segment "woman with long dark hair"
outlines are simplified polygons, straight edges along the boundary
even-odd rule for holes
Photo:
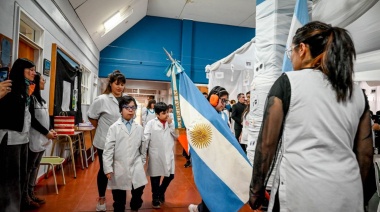
[[[14,63],[10,72],[10,79],[12,82],[11,92],[7,93],[0,101],[0,120],[0,170],[4,170],[0,176],[0,207],[2,211],[20,211],[21,199],[22,190],[25,182],[27,166],[28,146],[28,135],[31,124],[31,117],[29,111],[29,107],[31,99],[30,95],[31,95],[34,89],[34,85],[33,81],[36,73],[34,62],[24,58],[19,58]]]
[[[45,101],[41,95],[41,90],[44,90],[45,84],[46,82],[44,78],[40,73],[36,73],[35,80],[35,88],[32,94],[32,99],[30,102],[29,111],[31,115],[31,127],[29,134],[29,142],[28,161],[26,182],[24,188],[23,199],[22,203],[24,209],[37,209],[40,205],[45,203],[45,200],[35,196],[34,190],[35,184],[37,177],[38,172],[38,168],[47,146],[52,139],[56,137],[56,133],[53,129],[49,131],[49,117],[48,108]]]
[[[126,80],[125,76],[117,69],[108,76],[108,83],[106,88],[103,94],[95,98],[94,102],[91,104],[89,109],[87,113],[89,120],[96,129],[93,145],[97,148],[99,159],[100,168],[97,177],[97,183],[98,187],[99,199],[96,207],[96,211],[106,211],[105,194],[107,186],[108,180],[103,170],[103,151],[105,147],[106,137],[109,127],[114,123],[120,118],[119,105],[118,101],[122,98]]]
[[[291,60],[295,71],[284,74],[274,83],[268,95],[261,131],[258,137],[250,189],[250,205],[254,210],[260,206],[264,197],[266,180],[270,173],[272,160],[279,158],[276,175],[272,189],[268,211],[332,211],[336,212],[345,211],[363,211],[363,187],[373,156],[371,124],[368,102],[360,87],[354,84],[352,76],[354,71],[353,61],[356,55],[354,45],[347,31],[341,28],[315,21],[299,28],[293,38],[291,47],[286,53]],[[277,158],[276,151],[282,154]]]

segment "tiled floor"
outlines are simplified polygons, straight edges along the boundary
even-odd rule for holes
[[[99,166],[97,156],[95,161],[89,163],[88,169],[81,170],[79,160],[76,164],[77,172],[77,178],[75,179],[70,165],[66,164],[64,169],[66,178],[66,185],[63,185],[60,171],[56,173],[59,191],[58,196],[55,192],[54,181],[52,176],[39,182],[36,188],[37,195],[46,199],[46,204],[43,204],[38,211],[45,212],[58,212],[81,211],[95,211],[98,196],[96,180]],[[161,205],[161,209],[153,209],[151,205],[151,191],[150,182],[145,188],[143,198],[144,202],[142,208],[138,211],[145,212],[158,212],[162,211],[169,212],[183,212],[188,211],[187,206],[192,203],[199,203],[201,199],[193,180],[191,168],[184,168],[185,158],[181,156],[182,148],[178,143],[175,148],[175,160],[176,164],[175,177],[169,186],[166,195],[166,202]],[[107,211],[113,211],[112,203],[113,203],[111,191],[107,190],[106,194],[107,202]],[[129,204],[130,196],[130,192],[127,193],[127,202],[126,211],[130,211]],[[246,204],[240,211],[240,212],[251,211]]]

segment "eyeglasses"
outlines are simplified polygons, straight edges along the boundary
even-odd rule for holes
[[[221,103],[226,104],[227,104],[229,100],[227,99],[221,99]]]
[[[136,107],[134,106],[123,105],[122,107],[128,110],[134,110],[132,111],[136,110]]]
[[[294,45],[296,46],[291,47],[285,51],[286,54],[289,60],[291,57],[292,52],[294,49],[295,48],[299,45]]]

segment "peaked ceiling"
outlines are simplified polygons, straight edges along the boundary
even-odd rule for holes
[[[254,28],[256,15],[256,0],[106,0],[69,0],[73,8],[91,37],[100,51],[128,30],[134,25],[147,15],[161,17],[177,19],[187,19],[196,21],[237,26]],[[104,32],[103,23],[110,18],[120,10],[127,10],[131,11],[133,8],[133,13],[122,22],[109,32],[103,36]]]

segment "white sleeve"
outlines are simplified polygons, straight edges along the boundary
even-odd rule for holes
[[[116,126],[112,124],[108,131],[106,138],[105,149],[104,147],[103,158],[103,164],[104,174],[107,174],[113,172],[113,159],[115,150],[116,138],[115,133],[116,135]]]
[[[87,116],[92,119],[98,120],[100,116],[101,112],[102,107],[103,108],[102,104],[104,104],[104,100],[103,102],[101,95],[97,97],[96,97],[93,102],[90,106],[87,112]]]

